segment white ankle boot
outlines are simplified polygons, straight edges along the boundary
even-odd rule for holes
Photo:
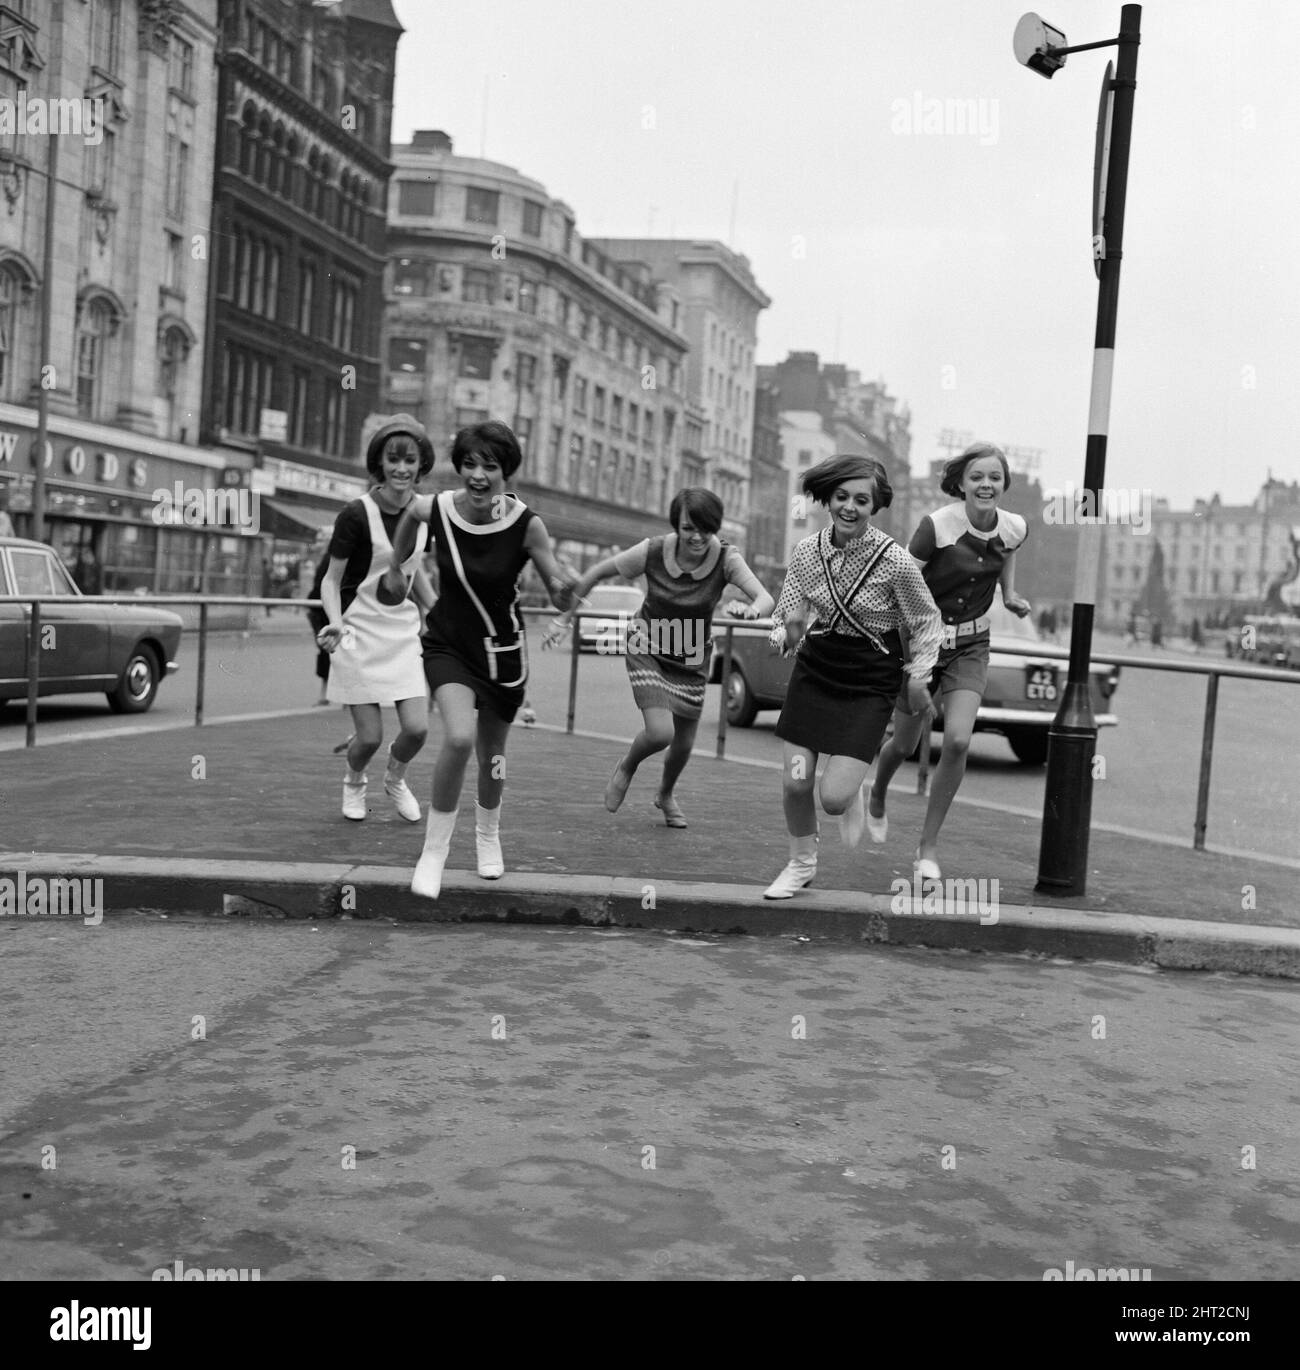
[[[800,890],[811,885],[816,875],[818,836],[814,835],[790,838],[791,860],[764,893],[764,899],[788,899]]]
[[[413,893],[431,899],[437,899],[440,892],[443,869],[448,855],[450,842],[457,818],[457,811],[442,812],[430,807],[427,814],[426,835],[423,850],[413,874],[411,888]]]
[[[476,838],[478,875],[486,879],[498,879],[504,875],[503,856],[499,838],[500,805],[494,809],[487,809],[476,803],[475,807],[476,823],[475,833]]]

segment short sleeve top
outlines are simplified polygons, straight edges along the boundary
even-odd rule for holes
[[[964,503],[953,503],[923,517],[909,545],[909,551],[923,566],[923,576],[946,624],[956,624],[978,618],[989,612],[1005,561],[1027,538],[1027,524],[1022,516],[998,508],[996,525],[986,532],[975,528],[968,518]]]
[[[346,612],[370,569],[373,559],[373,551],[368,519],[363,502],[359,499],[347,504],[337,517],[328,550],[330,558],[337,557],[346,561],[341,586],[341,610]],[[379,511],[383,526],[390,542],[394,539],[402,511],[391,514],[380,507]]]

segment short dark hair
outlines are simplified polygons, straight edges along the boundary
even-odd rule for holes
[[[409,414],[397,414],[383,424],[371,437],[366,447],[365,464],[368,472],[376,481],[383,482],[382,456],[386,443],[391,437],[407,436],[415,442],[419,456],[418,479],[427,475],[434,465],[435,455],[433,446],[424,427]]]
[[[709,534],[716,534],[722,525],[724,510],[721,500],[714,492],[702,487],[687,487],[675,493],[670,504],[669,520],[673,530],[677,531],[682,513],[686,513],[696,528]]]
[[[471,454],[491,458],[499,464],[505,477],[510,478],[522,464],[523,454],[515,434],[506,424],[497,420],[489,420],[463,427],[456,433],[451,452],[451,459],[454,469],[459,473],[465,458]]]
[[[873,458],[854,455],[838,455],[819,463],[806,472],[802,481],[802,490],[823,506],[828,506],[835,489],[851,480],[864,479],[873,481],[873,513],[890,506],[893,492],[884,464]]]
[[[1011,474],[1007,458],[1000,448],[990,442],[978,441],[969,446],[961,453],[945,462],[941,472],[940,488],[942,492],[954,498],[963,498],[962,482],[966,468],[975,460],[987,457],[997,457],[1002,467],[1004,478],[1004,489],[1009,489],[1011,484]]]

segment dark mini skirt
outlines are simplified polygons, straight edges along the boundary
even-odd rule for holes
[[[429,687],[431,700],[436,696],[437,689],[443,684],[462,684],[474,691],[476,709],[486,708],[507,723],[512,723],[526,696],[526,686],[506,687],[486,679],[483,672],[449,648],[426,643],[423,654],[424,673]]]
[[[799,650],[775,733],[778,738],[819,754],[849,756],[869,763],[875,758],[890,719],[903,676],[902,645],[896,631],[881,638],[889,653],[882,655],[867,638],[834,634],[806,636]]]

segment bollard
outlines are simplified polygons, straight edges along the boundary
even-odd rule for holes
[[[716,753],[716,759],[725,759],[726,736],[728,720],[729,682],[733,650],[734,623],[727,623],[725,627],[724,649],[720,675],[720,698]]]
[[[41,605],[39,600],[33,600],[27,648],[28,690],[26,704],[26,747],[31,748],[35,746],[37,722],[37,702],[39,683],[39,640],[41,632]]]
[[[566,732],[571,735],[574,731],[580,641],[581,609],[575,613],[571,629],[571,660]]]
[[[199,605],[199,634],[195,713],[195,726],[203,726],[204,696],[207,637],[208,606],[205,602]]]
[[[1204,850],[1207,822],[1211,767],[1216,716],[1219,673],[1212,672],[1208,676],[1196,813],[1194,832],[1194,850]]]

